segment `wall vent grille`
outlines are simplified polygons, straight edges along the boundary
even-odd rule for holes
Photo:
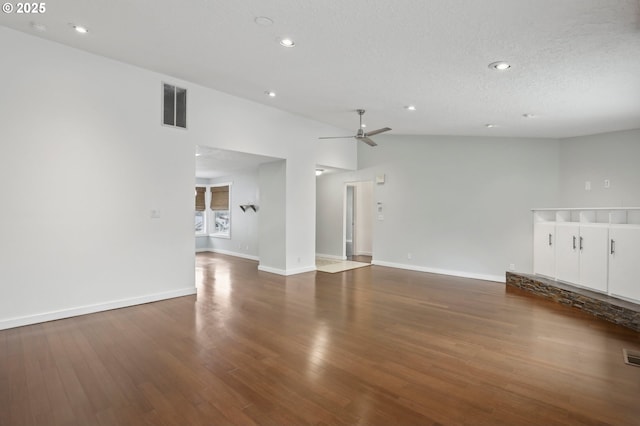
[[[623,352],[624,362],[629,365],[640,367],[640,352],[636,352],[627,350],[628,349],[623,349]]]

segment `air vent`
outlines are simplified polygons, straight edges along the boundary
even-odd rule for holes
[[[165,125],[183,128],[186,128],[186,111],[187,93],[186,89],[169,84],[163,83],[163,124]]]
[[[626,349],[623,349],[623,352],[624,362],[629,365],[640,367],[640,352],[630,351]]]

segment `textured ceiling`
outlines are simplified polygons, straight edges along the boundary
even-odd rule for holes
[[[640,127],[640,3],[636,0],[339,0],[308,1],[292,0],[60,0],[47,3],[47,13],[36,15],[0,14],[0,24],[128,63],[151,69],[353,131],[357,126],[356,108],[368,109],[364,119],[370,128],[393,127],[392,134],[490,135],[534,137],[567,137]],[[508,61],[513,68],[501,73],[489,69],[487,64],[500,60]],[[283,35],[294,39],[297,47],[285,50],[277,41]],[[71,30],[69,23],[86,25],[90,32],[82,37]],[[262,26],[253,22],[259,15],[273,19],[273,26]],[[44,24],[48,31],[36,32],[29,24],[33,21]],[[264,90],[274,90],[278,97],[266,98]],[[411,113],[402,107],[414,103],[418,109]]]
[[[202,146],[197,146],[196,151],[196,177],[203,178],[214,178],[232,175],[240,171],[245,171],[248,169],[255,169],[261,164],[280,160],[276,158],[245,153],[218,149]]]

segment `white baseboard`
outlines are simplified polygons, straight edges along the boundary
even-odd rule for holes
[[[450,270],[412,265],[376,260],[372,260],[372,264],[376,265],[409,270],[452,276],[498,282],[504,283],[506,280],[505,276],[482,274],[460,271]]]
[[[196,253],[208,252],[213,253],[217,253],[231,256],[243,258],[251,260],[259,261],[259,257],[258,256],[250,255],[242,253],[229,251],[227,250],[207,248],[199,248],[201,249],[196,249]]]
[[[258,270],[265,272],[286,276],[315,271],[316,269],[315,265],[306,267],[285,270],[261,265],[259,265]]]
[[[332,255],[328,254],[316,253],[316,257],[323,258],[339,260],[346,260],[347,258],[346,256]]]
[[[57,320],[104,311],[132,306],[174,298],[198,294],[195,286],[183,289],[131,298],[117,300],[104,303],[83,306],[21,317],[0,320],[0,330]]]
[[[225,250],[219,249],[209,249],[208,251],[210,252],[222,254],[237,257],[243,258],[251,260],[259,261],[259,257],[257,256],[242,253]]]

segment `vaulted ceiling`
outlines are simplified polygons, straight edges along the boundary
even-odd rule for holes
[[[104,56],[167,74],[352,131],[357,127],[356,108],[366,108],[365,123],[372,129],[387,126],[394,129],[390,134],[420,134],[543,137],[556,138],[640,128],[640,1],[634,0],[266,0],[60,0],[46,3],[45,14],[0,14],[0,24]],[[505,60],[511,67],[503,72],[490,68],[489,63]],[[284,48],[279,41],[286,36],[295,42],[295,47]],[[89,33],[77,34],[70,24],[87,26]],[[276,97],[266,96],[265,91],[275,91]],[[414,104],[416,111],[405,109]]]

